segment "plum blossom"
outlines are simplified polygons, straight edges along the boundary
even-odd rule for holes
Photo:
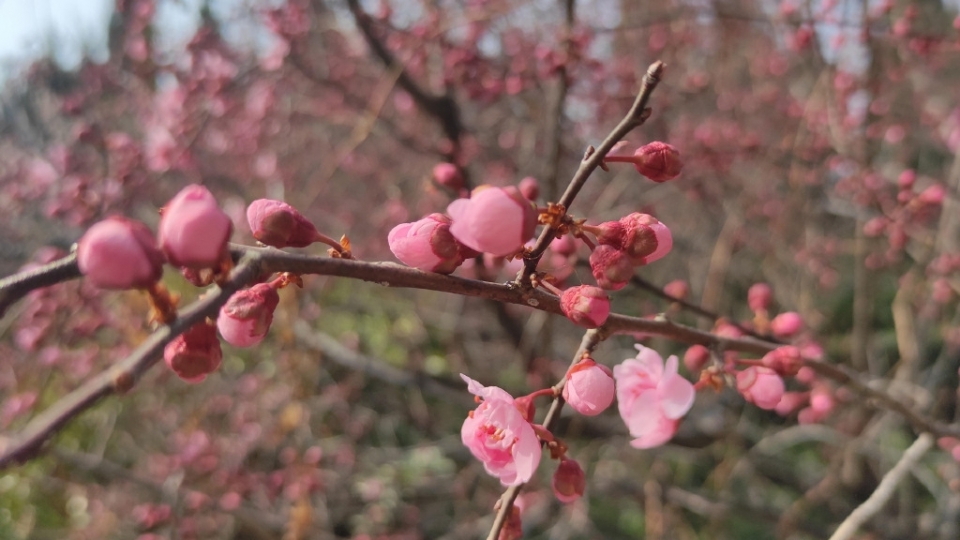
[[[171,263],[180,266],[194,268],[210,268],[217,264],[225,252],[228,240],[232,232],[232,220],[219,206],[216,200],[209,190],[201,185],[193,184],[183,189],[165,206],[158,230],[159,245]]]
[[[481,461],[488,473],[500,479],[501,483],[506,486],[515,486],[526,482],[531,478],[538,466],[541,458],[540,442],[530,422],[526,420],[510,394],[498,387],[485,387],[473,379],[461,374],[462,379],[468,384],[468,391],[483,400],[476,409],[470,412],[461,429],[461,435],[463,442],[475,457]]]
[[[259,283],[250,288],[235,292],[221,309],[217,322],[217,327],[225,341],[237,347],[249,347],[260,343],[265,337],[272,323],[274,312],[279,303],[279,296],[275,288],[270,283]]]
[[[561,309],[566,317],[577,325],[587,328],[596,328],[604,324],[610,312],[610,301],[608,295],[601,288],[585,285],[565,289],[560,297]]]
[[[638,344],[638,354],[635,359],[628,359],[613,368],[616,384],[619,411],[633,439],[630,445],[641,449],[659,446],[670,440],[677,430],[680,419],[691,409],[695,396],[694,385],[678,374],[678,358],[670,355],[665,364],[662,358],[656,351]]]
[[[457,269],[467,258],[476,256],[477,254],[456,240],[450,231],[451,219],[443,214],[434,213],[415,222],[399,224],[391,230],[388,236],[388,243],[391,250],[398,259],[409,266],[426,271],[448,274]]]
[[[122,217],[116,216],[108,218],[93,225],[78,242],[77,253],[77,263],[80,271],[88,280],[100,288],[109,289],[124,289],[149,287],[161,278],[164,257],[158,248],[152,232],[143,223]]]
[[[557,499],[564,503],[570,503],[582,497],[585,489],[586,482],[585,473],[577,461],[567,458],[562,458],[552,480],[552,488]]]
[[[202,381],[220,366],[222,358],[220,343],[216,335],[216,329],[205,321],[201,321],[173,340],[164,348],[164,359],[167,365],[180,377],[185,381],[191,383],[197,383]]]
[[[503,188],[487,186],[481,186],[474,190],[470,199],[457,199],[448,206],[448,213],[454,220],[449,230],[457,240],[472,249],[497,256],[506,256],[514,254],[522,248],[525,242],[532,237],[537,221],[537,213],[533,205],[514,186]]]
[[[748,401],[763,409],[770,410],[775,409],[784,395],[785,388],[783,380],[773,369],[762,366],[752,366],[736,374],[737,389],[744,397]]]
[[[568,372],[562,394],[567,403],[580,413],[586,416],[594,416],[600,414],[612,403],[615,392],[615,386],[610,369],[605,366],[596,363],[593,359],[588,358],[579,362]]]
[[[268,199],[259,199],[252,202],[248,207],[246,213],[249,226],[255,238],[263,244],[279,248],[290,247],[300,248],[309,246],[317,240],[318,232],[315,226],[295,208],[281,201]]]

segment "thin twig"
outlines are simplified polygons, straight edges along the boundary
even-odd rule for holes
[[[0,468],[27,459],[37,452],[43,443],[69,421],[107,395],[126,392],[138,381],[141,376],[161,358],[164,347],[177,336],[209,316],[214,316],[234,292],[251,283],[260,275],[259,256],[251,252],[240,261],[221,288],[214,290],[182,311],[179,317],[171,325],[161,327],[148,338],[129,356],[85,383],[59,400],[29,422],[23,430],[9,438],[0,438]]]
[[[880,511],[893,494],[896,487],[909,471],[932,446],[934,441],[934,436],[929,433],[922,433],[904,453],[900,460],[883,478],[875,491],[843,521],[829,540],[848,540],[868,520]]]
[[[585,156],[558,204],[568,210],[589,177],[601,163],[613,146],[632,130],[642,125],[649,115],[647,104],[663,73],[664,64],[657,60],[648,69],[643,79],[641,88],[632,106],[626,115],[596,149]],[[542,232],[533,248],[524,258],[524,269],[519,283],[528,282],[530,276],[534,274],[539,261],[547,247],[554,238],[555,229],[548,225]]]
[[[0,317],[3,317],[9,307],[32,291],[66,281],[80,277],[80,273],[76,263],[76,254],[72,254],[43,266],[19,273],[0,280]]]
[[[496,540],[510,513],[514,503],[524,484],[509,487],[501,496],[498,503],[499,508],[486,540]],[[566,381],[565,376],[553,387],[557,392],[543,421],[543,425],[548,431],[552,430],[560,415],[561,410],[565,402],[561,393]],[[591,353],[603,339],[603,332],[598,329],[593,329],[586,332],[583,337],[576,353],[571,362],[571,366],[579,362],[585,354]]]

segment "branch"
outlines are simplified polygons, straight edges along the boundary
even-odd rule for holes
[[[495,518],[486,540],[497,540],[501,530],[511,512],[514,503],[524,484],[509,487],[501,496],[497,504],[499,505]],[[542,424],[548,431],[552,430],[556,422],[559,418],[560,412],[565,402],[561,393],[566,381],[565,374],[554,387],[556,394]],[[591,353],[604,338],[603,332],[597,328],[586,332],[571,362],[571,367],[579,362],[585,354]]]
[[[34,290],[44,288],[59,283],[80,277],[80,273],[76,263],[76,255],[73,253],[63,258],[43,266],[19,273],[4,279],[0,280],[0,318],[2,318],[10,306]]]
[[[207,317],[215,317],[218,311],[234,292],[251,283],[260,276],[260,262],[257,253],[246,254],[220,289],[215,288],[208,294],[181,312],[179,318],[170,325],[162,327],[145,340],[130,356],[91,379],[59,400],[53,405],[30,421],[23,430],[11,437],[0,438],[0,468],[32,457],[40,448],[44,441],[75,417],[106,396],[130,390],[140,377],[162,357],[164,347],[177,336]]]
[[[932,446],[934,441],[933,435],[929,433],[922,433],[904,453],[900,460],[883,478],[875,491],[843,521],[829,540],[847,540],[868,520],[880,511],[893,494],[896,487],[909,471]]]
[[[451,95],[435,95],[422,88],[409,74],[379,39],[374,30],[373,25],[368,14],[363,11],[358,0],[346,0],[356,23],[367,43],[374,53],[388,69],[395,68],[400,69],[397,84],[407,92],[418,106],[437,120],[440,124],[447,138],[453,143],[455,148],[454,153],[459,145],[463,129],[458,106]]]
[[[663,73],[664,63],[657,61],[650,65],[643,79],[641,88],[632,106],[626,115],[595,150],[589,148],[566,190],[557,203],[567,210],[589,177],[593,173],[616,143],[635,128],[643,124],[650,114],[647,104]],[[535,271],[540,259],[554,237],[555,229],[549,226],[543,230],[531,252],[524,256],[524,270],[519,282],[528,281]]]
[[[259,248],[231,245],[231,253],[239,263],[222,289],[208,295],[185,310],[175,323],[156,332],[129,357],[67,395],[27,424],[22,432],[12,437],[0,438],[0,469],[13,461],[21,461],[31,456],[45,440],[68,421],[106,396],[128,390],[143,373],[159,360],[164,346],[175,337],[207,316],[214,316],[232,293],[249,284],[261,273],[284,272],[347,277],[391,287],[409,288],[445,292],[529,307],[562,316],[558,297],[540,290],[516,287],[515,283],[501,284],[425,272],[390,262],[372,262],[294,254],[271,248]],[[728,350],[762,355],[778,347],[778,343],[750,338],[726,338],[674,323],[662,315],[649,319],[611,314],[601,329],[604,335],[643,333],[660,336],[687,344],[700,344],[719,351]],[[927,416],[889,394],[874,381],[865,380],[861,374],[845,366],[804,359],[804,364],[821,376],[847,387],[876,406],[898,413],[918,431],[960,438],[960,426],[943,423]],[[4,280],[0,284],[25,282],[52,283],[79,276],[74,257],[70,256],[40,269],[16,275]],[[0,295],[6,291],[0,286]]]

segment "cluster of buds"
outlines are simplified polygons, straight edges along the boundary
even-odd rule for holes
[[[599,243],[593,250],[589,260],[593,276],[600,287],[609,290],[618,290],[625,287],[634,274],[636,268],[658,260],[666,255],[671,250],[673,242],[671,233],[668,227],[652,216],[640,213],[633,213],[616,221],[605,222],[597,226],[582,225],[582,229],[594,235]]]
[[[110,217],[92,226],[77,242],[77,260],[80,271],[90,283],[105,289],[146,289],[150,295],[158,320],[169,323],[176,318],[176,300],[159,284],[165,262],[177,266],[191,284],[204,285],[223,278],[232,265],[227,244],[233,229],[232,222],[209,191],[201,185],[191,185],[180,191],[163,208],[156,239],[145,224],[122,217]],[[165,363],[186,382],[199,382],[219,367],[223,356],[216,330],[226,342],[238,347],[250,347],[261,342],[269,329],[279,300],[277,290],[296,280],[285,275],[267,283],[260,283],[234,294],[221,309],[216,321],[202,321],[168,343],[164,352]],[[306,247],[316,241],[334,246],[333,255],[350,258],[349,243],[345,240],[338,243],[318,232],[313,224],[294,208],[280,201],[262,199],[253,202],[246,212],[253,235],[262,243],[275,247]]]

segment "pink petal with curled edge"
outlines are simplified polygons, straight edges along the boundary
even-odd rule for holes
[[[664,378],[656,390],[660,401],[660,408],[664,416],[669,419],[674,420],[679,419],[689,411],[695,399],[695,389],[691,383],[679,375],[674,374]]]
[[[519,429],[518,436],[519,437],[513,448],[513,452],[516,468],[516,484],[505,483],[505,485],[515,485],[526,482],[532,477],[538,466],[541,458],[541,449],[540,442],[533,429],[528,423],[524,423]]]

